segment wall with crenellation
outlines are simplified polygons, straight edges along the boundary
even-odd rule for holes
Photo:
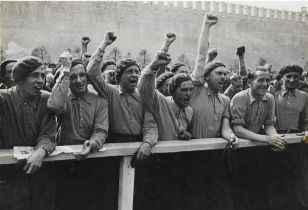
[[[0,2],[0,24],[1,48],[6,49],[9,42],[13,41],[22,47],[29,49],[42,44],[46,46],[54,60],[64,49],[80,47],[80,37],[84,35],[90,36],[92,41],[89,45],[89,50],[94,50],[102,39],[106,30],[115,32],[118,38],[114,45],[121,49],[123,55],[130,51],[135,58],[141,49],[147,49],[152,56],[160,49],[166,33],[171,31],[177,34],[177,39],[171,48],[170,53],[175,60],[183,52],[191,61],[195,60],[198,39],[204,14],[210,12],[218,16],[220,22],[211,29],[210,46],[218,49],[218,59],[230,65],[236,57],[235,53],[237,46],[246,45],[246,65],[254,67],[260,55],[279,69],[283,64],[296,63],[303,65],[308,61],[308,15],[306,11],[299,12],[275,10],[222,2],[183,2],[179,1],[173,2],[155,2]]]

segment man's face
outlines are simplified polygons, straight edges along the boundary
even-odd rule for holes
[[[187,66],[183,66],[179,67],[175,73],[176,74],[183,73],[188,75],[189,73],[189,68],[188,70]]]
[[[105,67],[104,73],[104,77],[107,83],[112,84],[117,84],[116,78],[116,74],[115,69],[116,71],[116,66],[114,65],[109,65]]]
[[[138,66],[134,65],[128,68],[122,73],[119,84],[124,91],[129,92],[133,92],[135,89],[137,85],[139,77],[139,70]]]
[[[70,89],[73,94],[77,96],[81,96],[86,93],[88,83],[86,73],[84,68],[81,64],[77,64],[79,65],[75,65],[72,69],[71,67],[70,80]]]
[[[219,67],[210,72],[210,73],[207,77],[206,75],[206,80],[208,84],[210,89],[214,92],[218,92],[222,90],[223,88],[224,83],[226,79],[226,70],[223,66]]]
[[[251,90],[253,95],[257,97],[263,97],[266,93],[269,87],[270,83],[270,77],[269,73],[261,71],[257,71],[256,73],[256,77],[255,79],[251,81]]]
[[[282,80],[284,87],[288,90],[295,90],[298,86],[300,77],[299,73],[293,72],[288,72],[290,73],[286,73],[282,78]]]
[[[32,72],[25,78],[25,80],[21,82],[20,87],[28,96],[35,96],[40,95],[41,90],[43,89],[43,85],[45,80],[45,70],[43,65],[39,67],[34,71]]]
[[[168,96],[170,95],[168,89],[169,84],[172,78],[171,76],[170,78],[166,79],[163,83],[159,89],[159,90],[163,95]]]
[[[12,62],[8,64],[7,64],[5,68],[4,76],[4,80],[6,84],[12,84],[13,82],[13,78],[12,71],[13,67],[16,63],[17,62]]]
[[[192,93],[193,89],[193,85],[192,81],[184,81],[186,82],[182,82],[178,88],[176,90],[173,95],[173,98],[175,102],[180,108],[184,108],[188,106],[190,102],[190,100]]]

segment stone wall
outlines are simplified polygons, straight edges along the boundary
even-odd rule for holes
[[[246,60],[248,66],[254,67],[260,55],[279,69],[283,64],[296,63],[303,65],[308,61],[308,23],[306,11],[301,13],[260,8],[221,2],[181,2],[176,2],[0,2],[0,19],[1,49],[7,49],[8,42],[16,42],[19,46],[29,49],[42,44],[46,46],[54,60],[64,49],[80,47],[80,37],[84,35],[90,36],[92,40],[88,48],[93,51],[103,38],[105,30],[114,31],[118,38],[115,44],[121,50],[123,55],[130,51],[135,58],[141,49],[147,49],[151,56],[160,48],[163,42],[165,33],[170,31],[177,34],[177,39],[170,52],[175,60],[179,55],[184,53],[191,61],[195,61],[198,38],[203,17],[205,13],[210,12],[219,16],[219,23],[211,29],[210,47],[218,48],[218,59],[228,64],[232,63],[235,58],[235,49],[241,45],[245,45],[247,53]]]

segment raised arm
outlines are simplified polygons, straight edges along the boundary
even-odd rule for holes
[[[87,47],[90,41],[91,41],[89,37],[85,36],[84,35],[81,39],[82,49],[82,55],[87,52]]]
[[[51,110],[57,115],[64,113],[66,111],[67,103],[67,97],[69,90],[69,85],[70,81],[69,81],[71,65],[72,65],[71,58],[71,54],[69,53],[65,53],[61,54],[66,56],[62,58],[62,70],[59,77],[58,78],[54,87],[53,87],[51,95],[47,103],[47,107]]]
[[[242,46],[237,48],[237,53],[236,53],[239,58],[239,75],[242,76],[247,76],[248,74],[245,64],[244,56],[245,52],[245,46]]]
[[[204,18],[203,22],[199,39],[197,53],[197,57],[195,67],[192,75],[194,80],[204,83],[204,68],[206,64],[206,59],[208,51],[208,48],[209,34],[211,26],[216,24],[218,22],[218,18],[216,16],[210,15],[205,15]]]
[[[152,111],[154,103],[153,103],[155,91],[155,76],[160,67],[163,66],[167,65],[170,61],[169,55],[167,53],[172,42],[176,39],[176,35],[171,33],[167,33],[164,45],[161,50],[146,68],[142,73],[142,74],[139,81],[138,88],[139,91],[143,102],[150,111]]]
[[[108,97],[111,90],[112,92],[112,85],[107,84],[104,79],[101,71],[101,67],[103,62],[103,56],[107,47],[108,46],[112,44],[116,39],[116,37],[113,32],[106,32],[105,36],[103,40],[99,45],[91,57],[89,62],[87,66],[87,73],[90,80],[90,81],[95,89],[99,94]]]

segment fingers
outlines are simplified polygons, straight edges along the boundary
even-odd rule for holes
[[[117,38],[114,34],[114,32],[107,32],[107,35],[110,41],[111,40],[113,43]]]
[[[219,21],[218,20],[217,16],[216,16],[209,14],[205,16],[205,23],[210,25],[210,26],[215,24]]]

